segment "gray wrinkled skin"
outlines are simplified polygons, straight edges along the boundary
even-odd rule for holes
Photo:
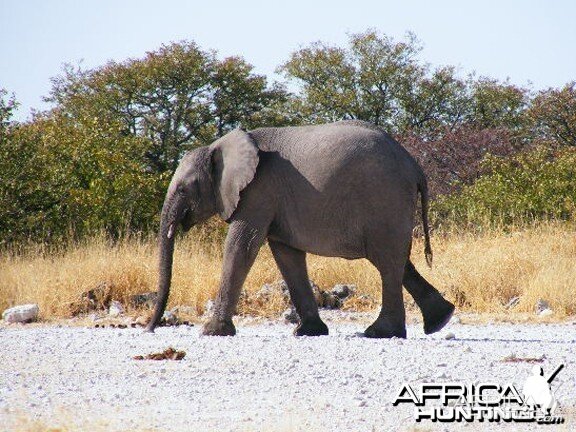
[[[278,128],[262,128],[247,132],[235,130],[208,146],[194,150],[185,156],[173,177],[163,207],[160,234],[160,275],[158,304],[147,330],[153,331],[165,308],[170,286],[175,229],[179,224],[185,230],[217,213],[231,225],[226,240],[222,276],[213,316],[205,325],[203,332],[208,335],[235,335],[232,319],[243,284],[262,244],[267,240],[277,264],[286,282],[301,322],[295,331],[295,335],[324,335],[329,330],[320,319],[307,274],[306,253],[350,259],[367,258],[379,271],[382,278],[382,306],[378,319],[364,332],[367,337],[406,337],[402,284],[423,311],[425,333],[437,332],[447,323],[454,309],[417,271],[409,259],[415,211],[419,192],[422,202],[427,261],[431,262],[427,220],[427,189],[425,176],[416,162],[403,147],[376,126],[358,121],[344,121],[326,125]]]

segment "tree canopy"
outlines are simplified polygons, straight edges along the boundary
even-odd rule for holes
[[[466,219],[457,206],[470,206],[479,199],[475,214],[502,216],[508,207],[500,205],[500,195],[514,204],[515,214],[565,218],[574,217],[573,156],[569,148],[576,148],[576,82],[538,92],[503,81],[472,75],[461,77],[452,65],[431,66],[420,59],[422,45],[411,32],[401,41],[371,30],[351,35],[345,48],[317,42],[296,51],[278,69],[287,83],[271,83],[241,56],[219,58],[216,52],[202,49],[193,42],[185,41],[166,44],[140,58],[111,63],[91,69],[66,65],[60,75],[52,79],[52,88],[46,99],[53,107],[22,123],[12,120],[18,104],[15,97],[0,87],[0,238],[3,243],[24,240],[42,241],[71,236],[80,237],[104,230],[114,237],[124,232],[153,231],[156,227],[164,193],[171,175],[185,151],[209,143],[233,129],[320,123],[345,119],[362,119],[383,127],[405,145],[427,171],[433,195],[440,197],[435,208],[442,215],[451,214]],[[516,179],[540,178],[543,186],[521,189]],[[532,193],[545,200],[527,199]]]

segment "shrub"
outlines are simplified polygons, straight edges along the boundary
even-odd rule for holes
[[[487,157],[483,165],[490,173],[480,178],[472,185],[464,186],[460,192],[447,196],[440,197],[433,205],[433,219],[437,225],[447,224],[474,227],[518,224],[522,225],[538,220],[558,219],[563,220],[573,220],[576,215],[576,148],[566,147],[555,150],[547,146],[541,145],[529,151],[521,153],[512,158]]]
[[[413,155],[423,168],[427,176],[431,197],[457,192],[463,185],[469,185],[475,182],[481,175],[486,173],[489,168],[481,163],[488,154],[506,158],[518,151],[508,130],[502,128],[480,129],[470,125],[465,125],[453,131],[446,131],[440,138],[433,140],[427,140],[416,134],[406,134],[398,138],[404,147]]]

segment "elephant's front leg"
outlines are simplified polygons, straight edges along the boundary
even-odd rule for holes
[[[291,248],[291,247],[276,241],[269,240],[269,244],[273,255],[281,273],[287,284],[292,301],[300,318],[300,323],[293,333],[298,336],[316,336],[328,334],[328,329],[325,323],[320,318],[316,301],[309,281],[306,264],[306,256],[305,252]]]
[[[265,231],[244,221],[233,221],[230,226],[225,244],[224,261],[219,291],[215,303],[214,313],[210,320],[204,324],[203,335],[226,336],[233,336],[236,332],[232,319],[235,312],[243,284],[265,238]]]

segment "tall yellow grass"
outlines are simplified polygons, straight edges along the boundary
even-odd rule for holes
[[[506,312],[504,305],[515,295],[521,299],[512,312],[532,312],[538,299],[546,299],[558,317],[576,314],[576,227],[571,224],[545,224],[528,229],[519,229],[512,232],[494,231],[483,234],[452,234],[433,237],[434,268],[426,268],[421,242],[416,241],[411,256],[420,272],[463,311],[476,312]],[[114,298],[125,302],[130,295],[155,290],[157,277],[157,248],[154,240],[125,239],[112,244],[102,236],[83,243],[54,250],[44,247],[18,253],[6,251],[0,259],[0,310],[15,304],[34,302],[40,304],[41,318],[47,319],[70,316],[70,304],[78,300],[82,293],[105,282],[112,286]],[[218,285],[222,260],[221,243],[212,241],[199,241],[197,236],[189,235],[177,242],[170,305],[190,305],[201,315],[207,300],[215,295]],[[375,300],[351,300],[346,307],[365,310],[379,306],[381,285],[379,274],[368,262],[309,256],[308,262],[310,277],[322,288],[329,288],[336,283],[355,283],[359,289],[358,294]],[[263,247],[245,285],[245,290],[251,294],[263,285],[281,279],[268,247]],[[279,313],[284,306],[279,300],[262,305],[243,301],[240,311],[268,316]]]

